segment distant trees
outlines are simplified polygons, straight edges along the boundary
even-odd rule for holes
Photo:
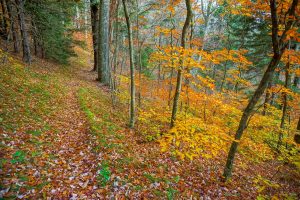
[[[72,32],[72,18],[75,12],[74,8],[76,4],[70,1],[67,1],[53,4],[51,1],[42,1],[32,0],[26,7],[31,17],[32,24],[31,28],[33,31],[33,38],[37,46],[37,55],[63,63],[67,63],[69,57],[75,55],[73,49],[73,44],[74,42]]]
[[[5,0],[1,0],[1,10],[6,11],[1,13],[1,15],[5,20],[7,36],[7,40],[13,42],[13,51],[18,53],[20,49],[20,40],[22,45],[23,59],[26,62],[30,64],[32,61],[32,49],[36,56],[53,60],[62,63],[67,63],[69,57],[75,55],[72,48],[74,43],[71,21],[75,11],[74,8],[77,3],[72,1],[61,1],[53,3],[53,1],[47,0],[32,0],[28,1],[20,0],[9,1]],[[2,21],[2,27],[4,27],[3,20]],[[1,29],[1,33],[5,30]]]

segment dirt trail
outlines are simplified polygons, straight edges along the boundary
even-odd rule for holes
[[[43,121],[39,125],[31,121],[20,125],[17,131],[8,130],[3,132],[1,138],[6,141],[3,144],[5,148],[1,162],[5,159],[5,163],[0,170],[1,181],[0,182],[0,199],[3,197],[11,197],[15,196],[19,199],[97,199],[101,198],[101,192],[98,187],[97,180],[97,175],[98,165],[101,160],[101,153],[96,154],[94,150],[96,145],[89,130],[89,126],[85,115],[81,109],[78,98],[78,90],[88,85],[93,87],[98,85],[94,79],[95,74],[82,68],[85,66],[69,68],[59,68],[50,64],[46,63],[46,67],[32,66],[28,79],[29,83],[20,82],[20,87],[29,87],[28,91],[34,91],[36,96],[32,96],[24,93],[23,97],[28,104],[27,108],[32,114],[26,117],[32,119],[37,112]],[[40,98],[44,98],[44,94],[48,95],[51,99],[50,101],[44,101],[44,104],[33,104],[33,102],[41,102]],[[50,109],[50,115],[39,109],[41,105]],[[24,118],[25,116],[20,115],[16,112],[19,118]],[[42,127],[41,124],[45,124],[48,128]],[[20,105],[22,113],[24,106]],[[21,77],[24,75],[20,75],[20,80],[25,81]],[[25,68],[20,68],[22,73]],[[52,95],[57,92],[59,95]],[[15,91],[11,89],[13,95]],[[19,123],[17,118],[15,123]],[[12,118],[15,114],[11,114]]]
[[[65,107],[59,118],[54,122],[58,127],[58,133],[52,143],[52,144],[46,151],[56,157],[51,164],[50,170],[52,173],[50,185],[55,187],[49,187],[51,195],[59,197],[74,197],[72,198],[83,196],[79,194],[90,193],[95,189],[94,185],[96,185],[95,180],[99,155],[95,155],[92,151],[92,144],[90,144],[90,137],[84,114],[80,110],[76,95],[76,93],[79,87],[75,82],[71,81],[69,84],[70,91],[65,96]]]

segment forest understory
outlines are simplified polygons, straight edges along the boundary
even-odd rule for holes
[[[276,199],[297,199],[300,192],[299,181],[299,173],[291,166],[276,160],[259,163],[247,161],[239,154],[235,171],[231,181],[224,183],[222,179],[222,171],[225,161],[225,151],[215,158],[198,158],[191,161],[183,161],[167,153],[161,153],[159,143],[146,141],[140,134],[127,128],[125,114],[128,107],[123,104],[112,107],[109,89],[95,81],[96,74],[90,70],[89,52],[80,48],[76,48],[79,57],[72,58],[70,66],[61,66],[36,58],[31,66],[24,65],[18,57],[5,54],[1,50],[1,59],[5,60],[1,65],[1,102],[1,141],[1,188],[0,195],[5,199],[143,199],[254,199],[260,195],[266,195]]]
[[[87,199],[154,199],[225,200],[229,199],[284,200],[300,200],[300,0],[117,0],[0,0],[0,199],[68,199],[72,200]]]

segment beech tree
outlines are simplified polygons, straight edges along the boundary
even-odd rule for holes
[[[173,106],[171,120],[170,126],[172,127],[175,125],[177,112],[178,108],[178,104],[182,86],[182,66],[177,72],[177,80],[176,85],[175,94],[173,102]],[[192,11],[191,4],[190,0],[185,0],[186,7],[187,13],[185,22],[182,30],[181,39],[181,46],[184,50],[186,47],[186,37],[187,33],[192,17]],[[180,60],[181,64],[183,63],[183,60]]]
[[[133,41],[131,24],[130,17],[128,11],[126,0],[122,0],[125,16],[126,21],[128,38],[129,42],[129,48],[130,66],[130,115],[129,126],[130,128],[134,128],[135,120],[135,80],[134,82],[135,75],[134,58]]]
[[[286,49],[288,44],[288,39],[286,41],[287,33],[292,27],[295,22],[295,11],[298,4],[298,0],[293,0],[286,14],[288,16],[285,24],[285,28],[282,34],[283,35],[279,35],[279,28],[280,22],[278,16],[278,9],[276,0],[270,0],[270,5],[272,28],[272,36],[273,52],[273,56],[261,80],[259,85],[252,96],[243,112],[242,116],[240,120],[238,128],[235,135],[235,139],[232,143],[229,151],[225,167],[223,177],[224,175],[226,181],[230,177],[231,177],[234,159],[236,154],[239,142],[244,132],[247,127],[247,125],[249,118],[252,113],[255,106],[267,87],[268,82],[272,79],[275,70],[283,54]]]
[[[110,7],[109,0],[102,0],[100,1],[99,10],[99,29],[98,50],[98,61],[97,59],[98,68],[97,66],[98,72],[98,80],[102,83],[109,86],[111,85],[111,72],[109,62],[109,9]]]

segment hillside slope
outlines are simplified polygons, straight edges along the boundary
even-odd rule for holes
[[[221,175],[224,159],[215,159],[211,160],[199,159],[192,162],[184,162],[171,155],[162,154],[157,143],[153,142],[143,142],[137,133],[133,133],[126,128],[128,106],[121,104],[111,107],[111,99],[108,89],[98,84],[95,80],[95,74],[88,71],[88,52],[81,49],[76,49],[80,57],[72,59],[70,66],[59,66],[52,63],[37,59],[31,66],[27,66],[15,58],[1,51],[0,82],[0,98],[1,106],[0,110],[1,154],[0,166],[1,170],[0,197],[7,199],[35,199],[40,198],[49,199],[107,199],[113,197],[117,199],[168,199],[179,198],[232,199],[252,199],[261,194],[266,194],[275,197],[285,197],[296,198],[300,192],[297,177],[293,177],[293,172],[285,173],[286,168],[280,167],[277,174],[270,174],[267,169],[271,167],[276,167],[277,163],[267,163],[240,167],[235,178],[235,182],[221,183]],[[270,180],[254,176],[253,171],[271,179]]]

